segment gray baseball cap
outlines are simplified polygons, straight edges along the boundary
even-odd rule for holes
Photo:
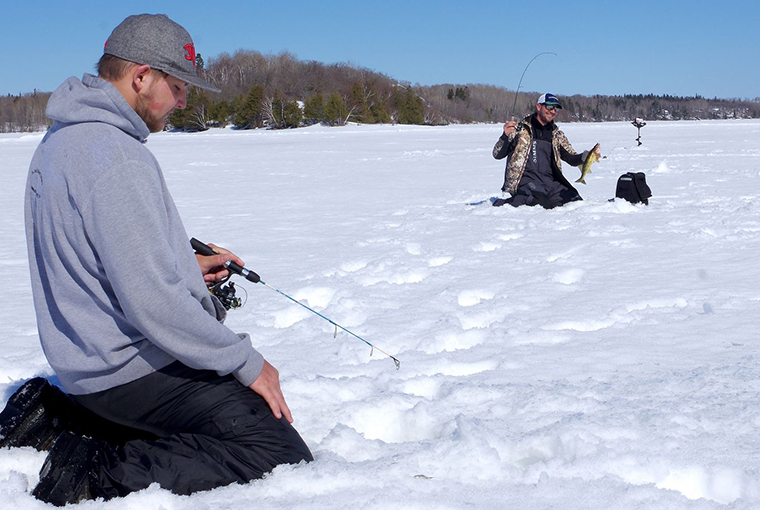
[[[135,63],[148,65],[195,86],[215,92],[222,92],[219,88],[198,77],[196,73],[196,56],[194,44],[190,35],[183,27],[162,14],[141,14],[128,17],[114,29],[105,44],[104,53]]]

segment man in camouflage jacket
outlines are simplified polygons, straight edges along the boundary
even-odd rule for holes
[[[578,154],[573,148],[562,131],[553,122],[561,103],[553,94],[546,93],[539,98],[536,105],[537,111],[519,122],[511,121],[504,125],[504,131],[494,147],[493,155],[496,160],[508,157],[502,190],[511,194],[511,198],[494,200],[493,206],[508,204],[516,207],[522,205],[540,205],[548,209],[563,205],[571,201],[582,200],[577,191],[562,174],[561,165],[562,160],[573,166],[581,166],[587,157],[588,151]]]

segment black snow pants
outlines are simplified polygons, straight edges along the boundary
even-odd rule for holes
[[[547,209],[552,209],[573,201],[583,200],[575,189],[564,187],[558,183],[550,189],[533,189],[529,186],[520,186],[515,195],[507,199],[497,199],[491,205],[498,207],[508,204],[514,207],[524,206],[522,205],[533,206],[539,205]]]
[[[113,427],[116,436],[105,433],[100,436],[110,443],[101,454],[102,461],[98,471],[96,492],[107,499],[143,489],[156,482],[166,489],[182,495],[238,482],[243,483],[261,477],[278,465],[314,460],[310,451],[294,428],[284,418],[277,420],[263,398],[230,376],[220,376],[214,372],[191,369],[178,361],[160,370],[128,384],[93,394],[73,396],[77,403],[101,417],[118,425]]]

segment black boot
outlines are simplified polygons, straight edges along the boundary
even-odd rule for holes
[[[69,432],[63,432],[55,441],[40,471],[40,481],[31,493],[34,497],[44,502],[57,506],[63,506],[69,503],[77,503],[85,500],[98,498],[100,494],[97,488],[100,458],[101,454],[98,441]]]
[[[23,384],[11,397],[0,415],[0,447],[15,447],[30,446],[40,450],[49,450],[56,438],[64,429],[59,411],[65,403],[71,402],[68,396],[44,379],[37,377]]]

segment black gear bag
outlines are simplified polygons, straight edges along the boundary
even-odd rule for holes
[[[633,204],[640,203],[648,205],[648,200],[652,195],[651,190],[647,184],[644,172],[627,172],[618,178],[615,198],[621,198]]]

